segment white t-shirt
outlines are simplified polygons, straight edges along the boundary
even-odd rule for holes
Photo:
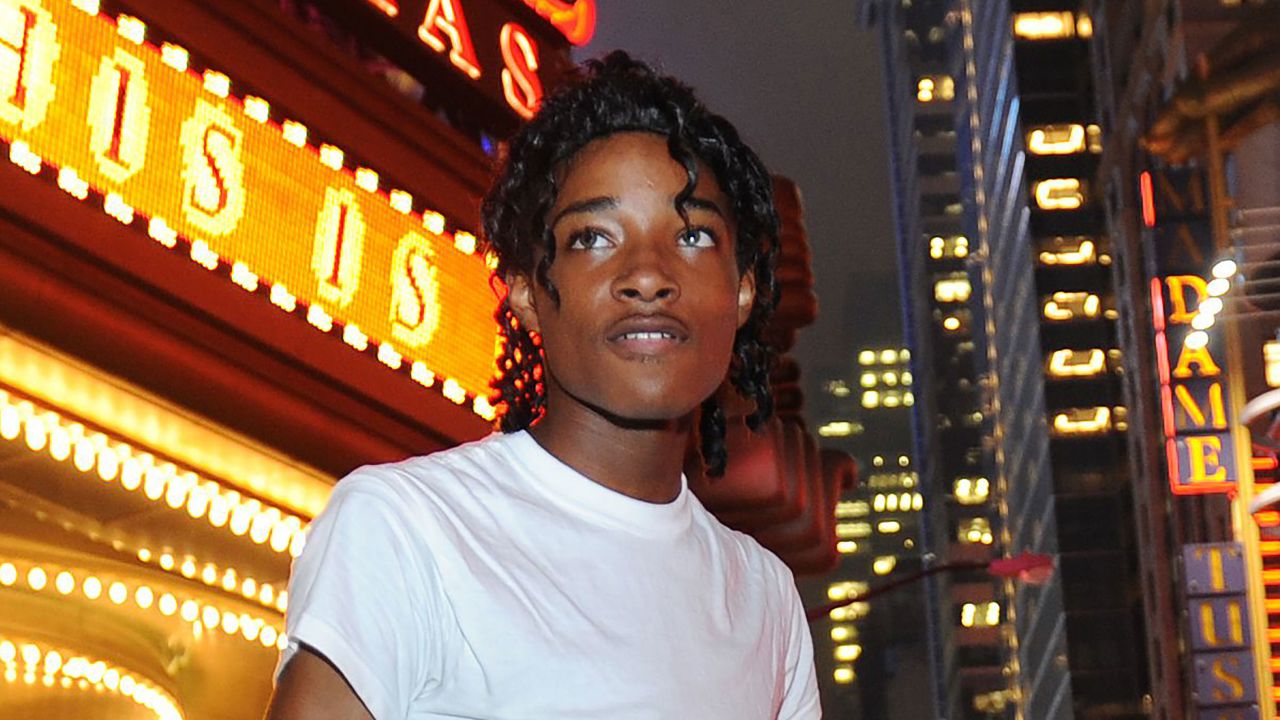
[[[561,463],[525,432],[497,435],[450,450],[398,463],[360,468],[338,484],[325,511],[312,524],[305,549],[293,568],[286,626],[291,642],[281,657],[281,669],[302,642],[336,665],[376,720],[442,718],[568,720],[784,720],[820,718],[810,634],[790,570],[751,538],[722,526],[685,487],[671,504],[647,503],[607,489]]]

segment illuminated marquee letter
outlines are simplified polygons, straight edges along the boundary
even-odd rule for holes
[[[1177,442],[1186,448],[1189,470],[1187,480],[1191,483],[1210,483],[1227,482],[1228,475],[1222,454],[1223,446],[1222,439],[1215,435],[1197,435],[1179,438]]]
[[[536,46],[525,30],[517,24],[508,22],[501,28],[500,43],[504,64],[501,76],[504,96],[509,105],[521,116],[527,119],[534,115],[543,97],[543,88],[536,72],[539,69]]]
[[[1185,290],[1189,287],[1195,292],[1197,309],[1200,301],[1208,296],[1207,283],[1204,279],[1194,275],[1182,275],[1180,276],[1170,276],[1164,279],[1168,287],[1169,296],[1173,309],[1168,318],[1169,324],[1187,324],[1195,317],[1195,311],[1189,311]]]
[[[1177,430],[1187,430],[1224,429],[1228,426],[1223,396],[1223,387],[1221,382],[1211,382],[1204,391],[1208,397],[1201,396],[1210,411],[1207,417],[1202,404],[1185,384],[1180,384],[1174,387],[1174,396],[1181,411],[1175,418]]]
[[[118,48],[113,56],[102,60],[92,83],[89,109],[90,147],[103,174],[117,183],[123,182],[143,167],[149,133],[150,109],[147,103],[147,84],[144,61]]]
[[[43,121],[56,89],[52,79],[52,71],[60,53],[60,46],[56,38],[57,29],[50,14],[38,0],[0,0],[0,122],[18,126],[26,132]]]
[[[366,227],[354,193],[348,190],[330,188],[326,190],[324,203],[316,225],[312,263],[312,267],[318,282],[319,295],[322,299],[342,307],[350,303],[357,289],[362,261],[363,241]]]
[[[245,201],[245,189],[243,183],[244,166],[241,157],[242,134],[229,114],[206,101],[199,100],[191,117],[182,124],[181,143],[183,150],[183,209],[186,219],[211,235],[226,235],[235,229],[243,213]]]
[[[1248,669],[1243,667],[1244,663],[1237,656],[1227,656],[1211,660],[1212,687],[1210,698],[1216,702],[1242,701],[1249,699],[1246,695],[1244,677]]]
[[[390,316],[394,338],[414,348],[420,348],[431,340],[439,324],[437,270],[433,260],[433,255],[426,239],[417,233],[410,232],[401,239],[392,259],[392,302]]]
[[[1221,370],[1212,357],[1208,347],[1192,348],[1183,345],[1179,352],[1177,363],[1172,373],[1174,377],[1183,379],[1195,376],[1206,377],[1217,376],[1221,374]],[[1198,366],[1199,372],[1195,373],[1192,369],[1193,365]]]
[[[444,53],[448,49],[450,62],[473,79],[478,79],[481,75],[475,50],[465,17],[455,0],[430,0],[423,21],[418,30],[418,34],[421,40],[437,52]]]

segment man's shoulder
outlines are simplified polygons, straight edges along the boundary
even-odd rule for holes
[[[486,494],[499,491],[498,487],[509,475],[506,456],[503,452],[505,436],[495,433],[480,439],[425,455],[411,457],[400,461],[362,466],[341,479],[335,489],[335,496],[346,494],[369,494],[380,497],[400,508],[408,508],[422,503],[437,504],[458,495]]]
[[[749,534],[732,528],[726,525],[698,503],[698,514],[703,517],[703,523],[729,557],[737,557],[756,580],[775,583],[783,587],[795,585],[790,568],[774,553]]]

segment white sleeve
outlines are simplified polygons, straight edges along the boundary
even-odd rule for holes
[[[817,682],[812,639],[804,608],[789,569],[784,576],[783,592],[789,594],[789,636],[787,642],[785,692],[778,714],[778,720],[819,720],[822,714]]]
[[[380,489],[378,478],[352,477],[339,482],[326,508],[310,526],[304,551],[294,563],[289,584],[290,600],[285,622],[290,645],[282,654],[276,676],[302,644],[322,655],[337,668],[376,720],[407,718],[411,702],[432,680],[438,680],[441,594],[437,573],[426,549],[412,542],[390,493]]]

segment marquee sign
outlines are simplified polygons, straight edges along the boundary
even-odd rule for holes
[[[1149,268],[1156,357],[1170,487],[1174,494],[1196,494],[1231,491],[1238,479],[1235,446],[1231,431],[1234,413],[1228,396],[1221,334],[1211,328],[1198,330],[1192,324],[1216,302],[1220,306],[1220,290],[1206,274],[1214,253],[1208,216],[1207,187],[1200,169],[1192,167],[1161,168],[1143,174],[1140,189],[1152,263]]]
[[[595,0],[386,0],[327,0],[334,5],[364,4],[380,10],[394,34],[448,61],[455,72],[469,79],[488,95],[501,98],[509,109],[522,118],[531,118],[541,101],[545,91],[564,69],[554,51],[565,47],[560,36],[577,45],[585,44],[593,35],[596,21]],[[533,13],[521,12],[521,5],[528,7]],[[528,14],[530,22],[519,16]]]
[[[1183,547],[1182,557],[1184,584],[1187,600],[1194,679],[1193,696],[1201,717],[1216,720],[1246,720],[1257,717],[1258,694],[1247,599],[1246,571],[1242,546],[1238,543],[1188,544]]]
[[[214,71],[195,72],[180,45],[144,42],[145,24],[127,15],[114,19],[98,14],[96,0],[0,0],[0,141],[7,143],[9,160],[33,172],[55,173],[59,187],[80,201],[97,203],[122,223],[144,228],[162,245],[188,252],[193,260],[211,270],[228,269],[233,282],[362,350],[432,386],[438,380],[445,395],[459,404],[472,398],[477,414],[493,416],[486,401],[496,342],[490,272],[469,233],[446,231],[446,220],[402,191],[386,187],[372,168],[348,168],[340,148],[308,143],[306,126],[289,120],[277,122],[266,99],[232,92],[230,78]]]

